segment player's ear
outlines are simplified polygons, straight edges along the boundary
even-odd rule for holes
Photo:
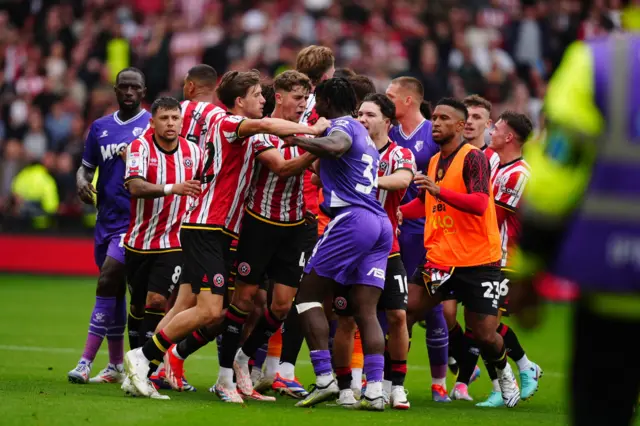
[[[275,100],[277,104],[281,105],[283,100],[283,97],[281,93],[277,93],[276,91],[275,96]]]
[[[153,129],[155,129],[155,124],[153,116],[149,118],[150,127]]]
[[[487,121],[486,128],[490,128],[489,129],[492,127],[493,123],[494,122],[490,119]]]

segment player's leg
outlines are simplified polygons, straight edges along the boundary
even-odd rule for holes
[[[107,370],[112,365],[117,369],[122,363],[122,357],[124,337],[124,330],[126,322],[126,302],[125,298],[126,284],[126,274],[124,264],[124,254],[123,249],[120,245],[120,238],[118,234],[113,238],[106,238],[103,244],[97,244],[95,249],[96,261],[101,266],[96,293],[96,297],[84,350],[80,360],[75,368],[68,373],[68,380],[72,383],[88,383],[93,362],[104,338],[108,336],[109,350],[109,363]]]
[[[514,407],[520,400],[520,392],[515,377],[507,359],[506,348],[502,336],[496,332],[498,321],[499,300],[507,293],[506,287],[501,286],[501,275],[499,267],[456,268],[452,279],[455,284],[456,294],[463,303],[465,310],[465,322],[472,331],[475,340],[484,359],[496,368],[504,402],[507,407]]]
[[[459,367],[455,358],[460,356],[460,345],[463,332],[457,320],[457,300],[453,299],[443,301],[443,311],[449,334],[448,365],[450,370],[454,375],[458,375]]]
[[[573,359],[570,384],[572,425],[578,426],[607,425],[618,426],[631,425],[634,415],[634,408],[637,403],[640,390],[640,365],[637,361],[637,354],[634,339],[629,336],[638,336],[640,332],[640,322],[638,318],[637,301],[638,297],[634,295],[623,296],[599,295],[584,294],[577,303],[573,326],[574,332]],[[603,301],[616,309],[616,315],[597,311],[604,306],[602,297],[614,299]],[[620,306],[629,303],[629,298],[636,298],[636,305],[631,301],[626,313]],[[616,344],[604,344],[601,336],[607,336],[607,340]]]
[[[351,388],[352,382],[352,371],[351,364],[354,345],[354,337],[356,330],[356,324],[353,314],[352,304],[349,300],[349,293],[350,287],[344,286],[340,286],[335,290],[333,308],[338,317],[336,333],[334,339],[332,357],[332,361],[335,368],[336,377],[340,393],[337,402],[338,405],[349,407],[357,403],[354,392]]]
[[[454,400],[461,400],[474,401],[469,394],[468,387],[472,380],[474,372],[477,368],[477,364],[480,354],[480,350],[474,338],[473,332],[471,328],[467,327],[464,332],[459,343],[460,349],[456,359],[459,370],[458,375],[450,396]],[[465,324],[470,324],[471,319],[467,319],[470,314],[466,311],[465,320]]]
[[[196,305],[196,297],[192,290],[191,284],[187,283],[181,283],[178,288],[176,300],[171,308],[164,316],[157,326],[155,331],[157,332],[163,328],[175,315]]]
[[[432,382],[432,386],[446,386],[446,377],[448,361],[449,338],[447,324],[444,317],[442,304],[438,304],[432,309],[427,312],[425,318],[426,328],[425,339],[428,352]]]

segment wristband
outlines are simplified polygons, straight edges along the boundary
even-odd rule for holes
[[[166,184],[164,187],[164,194],[166,195],[170,195],[172,192],[173,184]]]

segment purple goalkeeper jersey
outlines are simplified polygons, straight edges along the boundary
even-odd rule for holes
[[[116,112],[98,119],[92,123],[85,144],[82,163],[85,167],[93,169],[98,168],[97,193],[97,206],[98,212],[96,224],[96,237],[97,241],[102,236],[120,231],[125,232],[129,224],[130,212],[130,195],[124,186],[125,163],[119,154],[134,140],[143,133],[149,124],[151,114],[143,108],[138,114],[125,122],[119,119]]]
[[[379,160],[379,154],[374,143],[361,123],[350,116],[346,116],[331,120],[331,125],[325,134],[330,135],[336,132],[341,132],[348,136],[352,142],[351,148],[339,158],[321,158],[320,163],[320,177],[323,187],[324,200],[321,206],[322,210],[331,217],[335,216],[336,209],[347,207],[360,207],[383,216],[387,216],[385,211],[376,197]]]
[[[431,121],[425,119],[410,135],[406,135],[399,125],[392,127],[389,132],[390,139],[402,147],[411,150],[415,158],[417,170],[425,175],[430,160],[432,156],[439,152],[439,146],[432,140],[432,125]],[[422,234],[424,231],[424,218],[416,220],[405,220],[400,227],[401,231],[407,233],[415,233]],[[405,204],[417,197],[419,191],[415,183],[412,182],[406,192],[401,204]]]

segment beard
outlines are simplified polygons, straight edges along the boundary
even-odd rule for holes
[[[439,135],[438,137],[434,137],[432,136],[433,141],[438,145],[440,146],[445,145],[451,141],[453,139],[454,135]]]

